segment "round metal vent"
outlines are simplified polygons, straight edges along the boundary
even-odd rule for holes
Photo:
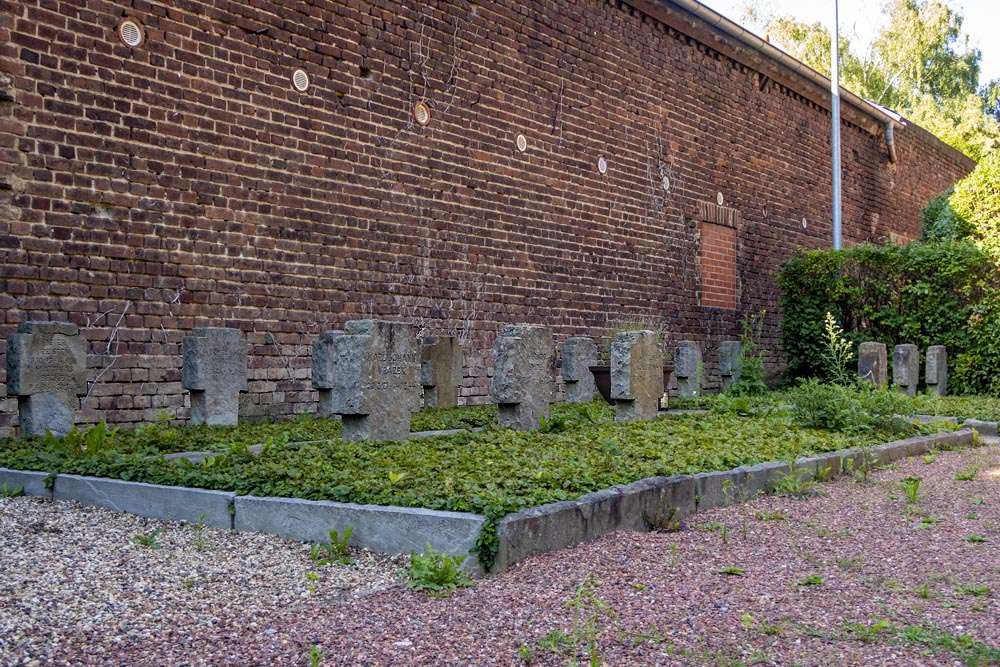
[[[430,122],[430,110],[426,103],[422,102],[419,102],[414,105],[413,112],[413,116],[418,125],[425,126]]]
[[[664,191],[669,191],[670,189],[670,181],[668,177],[664,176],[661,183],[662,187]]]
[[[716,198],[717,203],[720,207],[724,205],[724,197],[722,192],[718,192]]]
[[[309,89],[310,81],[308,74],[303,69],[296,69],[292,75],[292,84],[295,89],[300,92],[304,92]]]
[[[803,217],[801,222],[803,230],[807,228],[807,219],[804,217]]]
[[[516,143],[517,149],[521,152],[525,152],[527,149],[527,142],[526,137],[522,134],[518,134],[516,138]]]
[[[140,46],[144,41],[144,30],[139,22],[131,18],[127,18],[120,22],[117,28],[117,33],[120,40],[126,45],[133,48]]]
[[[597,167],[600,174],[606,174],[608,169],[608,165],[606,160],[602,155],[597,162]]]

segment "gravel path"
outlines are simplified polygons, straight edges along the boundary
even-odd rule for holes
[[[939,455],[929,464],[918,458],[872,474],[867,484],[845,478],[822,485],[822,494],[803,500],[771,496],[690,517],[678,533],[617,533],[587,545],[531,559],[504,574],[443,598],[432,598],[395,584],[406,561],[356,551],[356,565],[315,567],[306,545],[272,537],[208,529],[138,518],[71,503],[24,498],[0,500],[0,665],[310,665],[309,650],[316,645],[324,665],[552,666],[573,664],[574,643],[585,665],[588,618],[604,665],[1000,665],[1000,449],[995,445]],[[908,503],[899,481],[921,476],[918,503]],[[161,528],[158,550],[131,541]],[[585,582],[595,585],[589,599]]]

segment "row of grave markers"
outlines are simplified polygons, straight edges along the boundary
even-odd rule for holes
[[[910,396],[915,396],[919,382],[920,355],[918,346],[910,344],[894,345],[892,359],[892,384]],[[877,386],[885,386],[889,380],[887,348],[885,344],[874,342],[863,342],[859,348],[858,377]],[[927,347],[925,355],[925,384],[931,395],[946,396],[948,375],[947,366],[947,350],[945,346],[936,345]]]
[[[457,406],[463,366],[462,348],[453,337],[414,338],[410,324],[377,320],[348,321],[343,331],[323,332],[314,343],[312,382],[319,394],[319,416],[341,416],[344,440],[400,440],[409,434],[411,413],[425,407]],[[21,435],[66,434],[72,427],[79,396],[86,394],[86,343],[75,324],[27,321],[7,341],[7,394],[18,397]],[[494,345],[491,395],[498,408],[500,425],[523,430],[536,429],[558,393],[555,379],[556,353],[550,328],[538,325],[508,325],[501,329]],[[238,422],[239,393],[247,390],[247,343],[236,328],[198,328],[183,338],[182,386],[191,392],[191,423],[229,426]],[[664,390],[664,369],[659,336],[651,331],[619,332],[611,342],[611,394],[618,422],[655,419]],[[598,363],[597,345],[590,337],[569,337],[563,345],[562,372],[567,402],[590,401],[596,388],[591,368]],[[681,341],[676,348],[673,371],[680,396],[693,396],[699,391],[701,350],[694,341]],[[919,354],[915,345],[898,345],[893,352],[893,383],[913,396],[917,390]],[[884,385],[887,375],[886,346],[878,343],[861,344],[858,376]],[[946,349],[935,345],[927,350],[927,384],[933,393],[944,395],[947,379]],[[741,348],[739,341],[724,341],[719,347],[719,365],[723,388],[739,379]]]

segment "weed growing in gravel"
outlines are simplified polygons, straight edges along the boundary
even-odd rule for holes
[[[23,495],[24,491],[23,486],[15,487],[8,487],[7,483],[3,483],[0,487],[0,498],[11,498]]]
[[[745,572],[745,570],[741,568],[732,566],[724,567],[717,571],[718,574],[730,576],[742,576]]]
[[[974,596],[987,596],[991,592],[991,588],[987,586],[960,585],[956,587],[956,592],[960,594]]]
[[[806,576],[796,584],[801,587],[810,586],[815,586],[822,585],[823,581],[822,577],[814,573]]]
[[[758,510],[759,511],[755,511],[755,516],[762,521],[775,521],[786,520],[788,516],[777,510],[765,513]]]
[[[934,463],[936,460],[939,452],[935,449],[931,449],[928,453],[924,454],[922,458],[923,462],[928,465]]]
[[[157,537],[163,532],[163,528],[157,528],[151,533],[144,535],[141,534],[133,536],[131,540],[134,543],[153,549],[159,549],[163,546],[157,541]]]
[[[207,549],[211,544],[211,542],[204,533],[205,523],[204,523],[206,515],[203,513],[199,515],[197,523],[193,524],[192,529],[194,533],[192,544],[193,548],[197,551],[202,551]]]
[[[924,516],[921,520],[919,527],[923,529],[932,529],[934,526],[942,521],[942,519],[936,517],[928,516]]]
[[[852,556],[838,558],[834,561],[838,567],[845,570],[859,570],[864,562],[864,554],[859,553]]]
[[[316,565],[349,565],[355,561],[347,555],[348,544],[354,528],[349,525],[344,529],[342,537],[336,530],[329,530],[330,542],[316,544],[311,547],[310,555]]]
[[[573,613],[573,626],[570,634],[560,630],[554,630],[537,640],[534,648],[523,644],[518,649],[518,657],[527,662],[533,660],[539,650],[552,652],[569,659],[568,665],[575,667],[586,665],[590,667],[599,667],[603,662],[598,645],[600,639],[609,630],[609,626],[617,623],[617,615],[607,602],[597,595],[597,590],[601,584],[593,574],[588,574],[577,587],[573,596],[566,604]],[[657,635],[638,634],[632,638],[633,644],[645,641],[662,641],[665,635],[659,634],[657,629]]]
[[[664,514],[658,511],[651,518],[647,513],[643,512],[643,520],[648,530],[652,532],[663,533],[677,532],[682,531],[684,527],[680,520],[675,518],[677,512],[677,508],[671,508]]]
[[[900,640],[921,645],[936,653],[949,653],[961,663],[969,667],[977,667],[1000,664],[1000,648],[988,646],[967,635],[955,635],[947,631],[932,625],[910,626],[903,629],[898,636]]]
[[[880,635],[892,630],[892,626],[886,619],[880,619],[877,621],[869,624],[861,623],[847,623],[843,626],[846,631],[854,635],[863,643],[869,644],[875,641]]]
[[[960,481],[970,481],[974,480],[979,470],[979,465],[971,465],[967,467],[965,472],[955,474],[955,480]]]
[[[984,536],[977,534],[968,534],[963,539],[968,542],[973,543],[982,543],[989,542],[988,538]]]
[[[317,644],[313,644],[306,657],[310,660],[310,667],[320,667],[325,654]]]
[[[906,499],[909,504],[915,504],[919,502],[919,488],[923,478],[910,476],[903,479],[899,482],[899,484],[905,495]]]
[[[408,581],[406,586],[415,590],[425,591],[432,596],[444,597],[459,587],[469,587],[473,585],[473,581],[467,573],[461,569],[461,565],[465,558],[464,555],[452,556],[446,553],[437,552],[428,542],[425,555],[411,552],[411,564],[407,571]]]
[[[305,573],[305,578],[310,582],[307,586],[307,591],[310,596],[316,593],[318,589],[318,585],[317,583],[320,579],[320,575],[315,572],[310,571]]]
[[[778,472],[777,478],[771,482],[770,489],[773,494],[784,497],[803,499],[819,494],[819,490],[815,486],[814,480],[810,478],[811,472],[806,468],[795,468],[793,464],[789,473]]]

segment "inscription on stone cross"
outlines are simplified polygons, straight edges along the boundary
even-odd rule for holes
[[[86,394],[86,343],[75,324],[54,322],[26,322],[18,325],[17,333],[8,336],[6,344],[7,368],[7,394],[18,397],[19,425],[21,435],[43,435],[47,430],[56,435],[64,435],[72,429],[79,402],[78,396]]]
[[[498,405],[498,420],[500,425],[522,430],[538,429],[542,415],[548,415],[549,406],[555,399],[555,351],[551,331],[547,327],[536,325],[507,325],[501,329],[494,345],[494,374],[492,380],[492,398]]]
[[[331,389],[330,411],[342,416],[342,438],[346,441],[370,440],[375,441],[405,439],[409,434],[411,413],[420,409],[422,404],[420,377],[420,352],[411,324],[376,320],[362,320],[347,322],[343,335],[333,338],[330,379]]]
[[[619,332],[612,341],[611,350],[611,398],[615,400],[616,421],[652,420],[657,417],[659,400],[664,391],[662,355],[658,335],[651,330]]]

